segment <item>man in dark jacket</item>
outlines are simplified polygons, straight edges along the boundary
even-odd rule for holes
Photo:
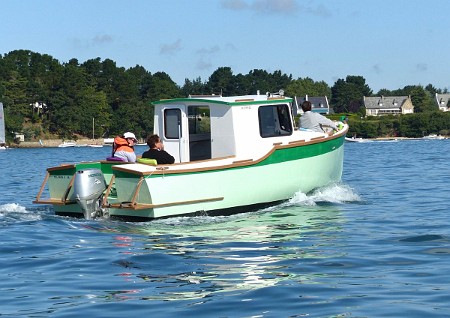
[[[143,153],[142,158],[156,159],[157,163],[158,164],[173,164],[175,160],[173,156],[172,156],[164,150],[164,146],[159,136],[157,135],[152,135],[147,138],[147,145],[148,145],[150,149]]]

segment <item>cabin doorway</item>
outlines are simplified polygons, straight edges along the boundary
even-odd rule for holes
[[[202,160],[211,159],[211,131],[210,110],[208,106],[188,106],[188,116],[189,138],[189,145],[190,161]]]
[[[166,151],[170,153],[174,157],[176,162],[184,162],[211,159],[211,135],[210,110],[208,106],[194,106],[176,105],[178,106],[165,108],[163,111],[163,122],[164,132],[162,137]]]

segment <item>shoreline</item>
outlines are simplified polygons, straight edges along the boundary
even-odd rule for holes
[[[110,144],[105,144],[103,139],[79,139],[76,141],[72,140],[54,139],[47,139],[49,140],[33,141],[24,141],[17,144],[13,143],[9,145],[9,148],[48,148],[57,147],[64,142],[75,142],[76,146],[80,147],[90,145],[95,145],[110,146]]]
[[[76,141],[72,140],[54,139],[42,140],[42,145],[40,141],[25,141],[18,144],[11,144],[7,146],[10,148],[50,148],[57,147],[65,141],[68,142],[68,141],[75,142],[75,147],[82,147],[90,145],[112,146],[110,143],[104,143],[104,139],[90,139],[86,138],[84,139],[79,139]],[[419,138],[397,137],[378,137],[376,138],[367,138],[367,140],[375,140],[373,141],[380,140],[378,141],[387,140],[415,140],[428,139],[423,137]],[[445,140],[449,137],[445,136]]]

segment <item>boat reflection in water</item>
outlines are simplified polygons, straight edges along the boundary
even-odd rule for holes
[[[335,185],[309,196],[299,193],[289,202],[262,211],[225,217],[183,217],[172,219],[152,221],[148,226],[129,223],[120,225],[122,232],[145,235],[142,241],[137,241],[128,236],[128,244],[119,244],[125,251],[125,258],[116,264],[124,267],[124,272],[119,275],[128,280],[138,282],[141,289],[126,292],[122,297],[154,300],[173,300],[206,298],[217,293],[238,292],[270,287],[281,283],[294,284],[316,284],[327,275],[322,272],[319,279],[317,266],[323,266],[327,258],[338,258],[340,251],[336,246],[342,242],[340,227],[345,223],[336,200],[321,200],[330,193],[344,193],[344,201],[354,201],[360,198],[344,186]],[[192,267],[191,271],[178,272],[180,268],[186,269]]]

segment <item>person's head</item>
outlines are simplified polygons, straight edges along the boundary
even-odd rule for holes
[[[312,105],[310,101],[305,101],[301,104],[303,105],[301,106],[303,111],[305,112],[307,111],[311,111],[312,107]]]
[[[130,146],[131,146],[137,143],[137,140],[134,134],[135,133],[127,132],[126,133],[125,132],[123,136],[127,141]]]
[[[156,134],[148,136],[147,141],[147,145],[152,149],[159,148],[158,145],[161,141],[160,137]]]

